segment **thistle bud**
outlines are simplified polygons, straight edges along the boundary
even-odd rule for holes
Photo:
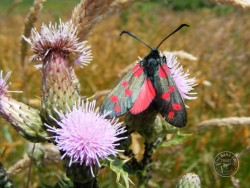
[[[70,68],[68,63],[60,54],[54,53],[46,58],[47,63],[42,68],[43,81],[42,88],[42,106],[41,113],[43,117],[48,121],[46,122],[51,122],[51,116],[57,118],[58,120],[58,116],[55,110],[65,112],[67,109],[67,105],[71,108],[74,103],[80,96],[79,91],[80,93],[80,88],[77,77],[75,75],[74,70]]]
[[[80,86],[77,78],[73,69],[73,63],[81,67],[82,67],[90,62],[92,58],[91,54],[90,47],[86,46],[87,41],[78,42],[77,33],[77,28],[70,22],[64,23],[60,21],[58,25],[56,24],[47,26],[43,24],[39,33],[36,29],[32,29],[31,39],[23,38],[31,45],[31,49],[35,54],[33,58],[42,62],[41,68],[43,84],[42,89],[42,106],[41,113],[47,122],[54,122],[50,117],[59,118],[56,111],[66,112],[68,108],[73,106],[75,101],[77,101],[80,97]]]
[[[200,188],[201,186],[200,180],[198,175],[197,175],[193,173],[188,173],[186,174],[182,177],[180,179],[176,186],[176,188]]]
[[[4,79],[1,72],[3,71],[0,71],[0,115],[12,125],[23,137],[32,142],[38,142],[45,141],[48,136],[48,135],[45,129],[44,130],[44,125],[42,119],[41,119],[39,111],[26,105],[26,104],[19,102],[7,95],[8,91],[8,87],[9,85],[7,81],[10,75],[10,72],[8,72]]]

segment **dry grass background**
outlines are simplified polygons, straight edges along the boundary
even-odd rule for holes
[[[135,61],[138,56],[143,57],[148,53],[148,48],[127,36],[119,37],[120,32],[125,29],[130,31],[152,46],[156,46],[161,40],[165,36],[180,24],[186,23],[192,26],[188,29],[184,29],[173,36],[161,46],[161,50],[167,50],[171,51],[184,50],[199,58],[196,62],[185,60],[181,60],[182,65],[189,70],[192,75],[197,77],[198,85],[195,90],[198,94],[198,100],[188,101],[188,124],[184,131],[188,130],[202,121],[206,119],[236,116],[250,116],[250,71],[249,67],[250,57],[249,12],[236,9],[231,9],[227,11],[211,9],[201,9],[193,12],[187,11],[176,12],[162,7],[156,4],[148,5],[136,4],[127,9],[123,10],[118,14],[112,14],[96,26],[87,39],[92,46],[94,61],[86,68],[76,70],[82,85],[82,95],[91,96],[96,92],[113,87],[119,80],[118,74],[127,66]],[[160,182],[161,187],[173,187],[178,177],[186,172],[195,171],[200,177],[205,188],[214,185],[218,187],[233,187],[230,179],[221,178],[215,174],[211,162],[216,154],[221,151],[227,150],[237,153],[250,145],[250,129],[246,126],[240,126],[232,129],[224,128],[217,128],[196,134],[185,145],[160,150],[154,155],[156,162],[153,169],[152,187],[155,182]],[[40,72],[33,67],[34,63],[28,65],[25,74],[27,78],[23,79],[23,68],[20,62],[20,37],[24,23],[25,14],[6,14],[2,13],[0,21],[0,67],[4,72],[12,70],[11,90],[25,90],[24,94],[15,94],[14,97],[39,108],[40,85],[41,86]],[[7,125],[5,121],[1,120],[0,148],[5,147],[4,155],[0,159],[8,167],[22,157],[25,140]],[[239,179],[241,186],[245,187],[250,180],[248,175],[250,171],[247,167],[250,158],[249,154],[241,159],[241,166],[235,177]],[[51,12],[42,13],[35,25],[39,27],[41,22],[57,21],[58,14]],[[68,12],[61,14],[62,20],[70,19],[71,9]],[[19,183],[21,177],[26,177],[26,172],[12,178]],[[107,178],[115,177],[111,174],[103,174],[104,184]]]

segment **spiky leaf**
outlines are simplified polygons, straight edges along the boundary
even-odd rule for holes
[[[178,131],[176,135],[175,133],[175,136],[171,139],[173,140],[166,141],[161,144],[161,147],[168,147],[179,144],[183,143],[185,141],[193,135],[191,134],[183,134],[179,132]]]
[[[121,178],[122,178],[125,184],[125,187],[128,188],[129,188],[129,182],[133,184],[133,182],[129,179],[128,174],[129,173],[124,170],[124,167],[125,163],[129,160],[124,160],[117,158],[113,159],[115,160],[110,161],[110,162],[109,166],[112,171],[116,173],[117,177],[116,182],[123,187],[124,187],[123,185],[119,183],[120,179]]]

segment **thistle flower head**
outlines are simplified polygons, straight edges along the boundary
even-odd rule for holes
[[[186,174],[180,178],[176,186],[176,188],[183,188],[187,187],[194,188],[200,188],[201,186],[201,184],[200,179],[198,175],[194,173],[188,173]]]
[[[79,42],[77,35],[77,27],[72,24],[72,21],[66,22],[64,23],[60,20],[59,24],[55,23],[54,26],[51,22],[47,27],[44,23],[41,27],[41,31],[40,32],[33,28],[31,32],[31,38],[29,39],[24,36],[22,37],[31,45],[31,49],[35,54],[34,58],[38,60],[43,61],[46,56],[51,53],[58,53],[64,56],[64,57],[68,57],[72,58],[72,56],[77,55],[75,63],[81,67],[89,63],[92,59],[91,51],[89,46],[86,46],[87,41]]]
[[[107,159],[107,157],[111,155],[115,156],[119,151],[114,147],[118,145],[118,140],[124,139],[124,137],[119,138],[118,136],[125,132],[125,128],[121,127],[121,123],[118,123],[118,120],[114,119],[111,120],[105,119],[108,114],[100,115],[96,109],[95,111],[95,101],[91,102],[88,101],[85,103],[79,100],[79,102],[73,106],[73,109],[66,114],[58,113],[61,120],[57,122],[59,126],[58,128],[53,127],[46,125],[49,131],[55,134],[53,137],[55,140],[57,148],[64,153],[62,158],[66,157],[70,158],[70,165],[73,163],[78,163],[83,164],[90,167],[92,175],[94,176],[92,168],[93,165],[96,165],[100,167],[99,159]]]
[[[4,77],[3,78],[3,73],[1,69],[0,72],[0,98],[3,94],[4,96],[8,91],[9,93],[8,88],[10,84],[8,83],[7,82],[10,76],[11,72],[7,72],[6,76]]]
[[[11,83],[7,83],[8,80],[10,76],[11,72],[8,72],[4,78],[2,70],[0,70],[0,116],[10,123],[23,137],[32,142],[38,142],[45,141],[48,136],[47,132],[48,131],[44,130],[44,125],[39,111],[21,102],[19,102],[14,99],[10,96],[7,95],[7,93],[12,92],[20,93],[22,91],[9,91],[8,88],[10,84]]]
[[[183,68],[179,63],[177,60],[177,59],[171,52],[163,51],[162,54],[166,57],[166,61],[167,65],[168,66],[176,85],[183,100],[186,99],[193,100],[191,99],[195,99],[198,97],[194,96],[197,93],[191,92],[194,88],[193,87],[197,85],[195,78],[189,78],[190,75],[188,71],[186,72],[184,72]]]

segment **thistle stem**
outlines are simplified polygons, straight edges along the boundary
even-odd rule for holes
[[[8,176],[8,175],[5,170],[2,164],[0,162],[0,187],[3,187],[14,188],[13,182],[12,181]]]
[[[74,182],[74,188],[98,188],[98,184],[96,178],[95,178],[90,181],[86,183],[80,183]]]
[[[152,156],[157,147],[165,140],[165,136],[161,135],[159,135],[159,137],[155,139],[155,141],[151,143],[146,143],[145,141],[145,150],[142,161],[140,163],[141,170],[138,174],[139,183],[140,187],[146,187],[148,186],[148,182],[151,177],[152,165],[153,159],[152,161]]]

